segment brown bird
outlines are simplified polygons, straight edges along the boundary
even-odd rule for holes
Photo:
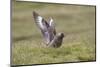
[[[46,44],[46,46],[51,47],[52,47],[56,48],[61,46],[62,44],[63,39],[64,35],[65,34],[61,33],[56,34],[55,25],[53,22],[53,20],[51,17],[49,22],[48,22],[43,18],[41,17],[43,16],[41,16],[37,13],[34,11],[33,12],[33,17],[37,26],[38,26],[42,33],[44,40]]]

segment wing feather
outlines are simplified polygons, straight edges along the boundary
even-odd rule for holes
[[[44,18],[43,18],[35,12],[33,12],[33,15],[35,22],[40,29],[42,33],[45,40],[46,44],[48,44],[52,41],[50,40],[53,40],[54,36],[51,29],[50,30],[50,26],[45,19],[44,21]]]
[[[55,23],[53,23],[53,19],[51,17],[49,23],[49,24],[54,35],[56,35]]]

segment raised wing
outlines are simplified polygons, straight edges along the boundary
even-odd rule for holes
[[[43,31],[47,31],[47,29],[49,26],[49,24],[39,15],[35,12],[33,12],[33,15],[35,22],[39,28]]]
[[[52,34],[52,29],[51,29],[49,24],[48,24],[46,20],[43,19],[45,18],[43,18],[35,12],[33,12],[33,15],[35,22],[40,29],[42,33],[45,40],[46,44],[48,44],[53,40],[54,36],[53,32]]]
[[[49,25],[50,26],[52,31],[55,36],[56,34],[55,23],[54,25],[53,20],[54,19],[50,18]]]

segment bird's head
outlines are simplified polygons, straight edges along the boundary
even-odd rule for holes
[[[58,33],[58,35],[61,39],[62,38],[64,37],[64,33]]]

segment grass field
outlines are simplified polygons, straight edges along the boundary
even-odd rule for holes
[[[11,21],[12,27],[12,60],[11,60],[13,65],[17,65],[32,64],[40,64],[53,63],[68,62],[72,62],[89,61],[94,61],[96,60],[95,55],[95,7],[93,6],[86,6],[70,5],[52,4],[39,3],[25,2],[14,2],[13,0],[12,5],[12,23]],[[35,24],[32,15],[33,10],[37,12],[48,20],[49,17],[52,17],[54,20],[55,25],[56,23],[56,28],[57,32],[63,32],[65,35],[62,46],[59,48],[48,48],[44,46],[42,36],[40,31]]]

